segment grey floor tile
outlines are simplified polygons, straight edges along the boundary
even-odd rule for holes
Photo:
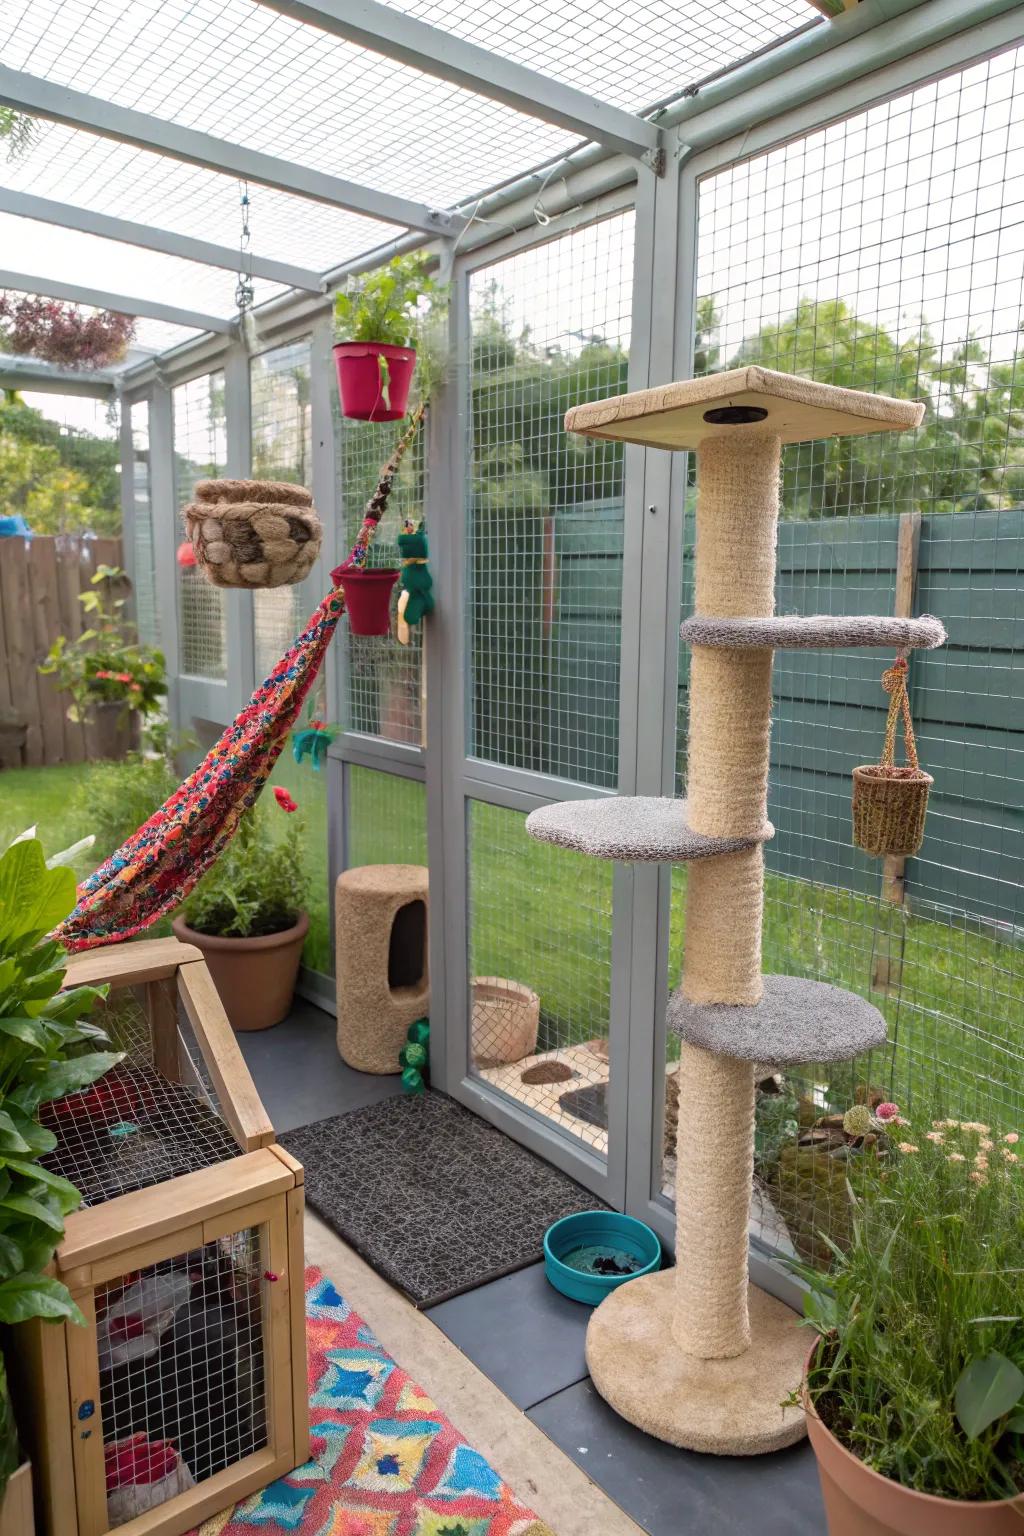
[[[356,1072],[343,1063],[337,1051],[334,1018],[308,1001],[296,998],[291,1016],[270,1030],[238,1033],[239,1044],[275,1130],[280,1133],[377,1102],[400,1091],[400,1074],[381,1076]]]
[[[535,1264],[429,1309],[426,1316],[521,1409],[527,1409],[587,1376],[583,1344],[591,1309],[571,1301],[553,1289],[545,1278],[543,1264]]]
[[[527,1415],[637,1523],[652,1536],[823,1536],[826,1527],[813,1454],[807,1443],[766,1457],[726,1458],[698,1455],[669,1447],[625,1423],[602,1401],[589,1379],[572,1386],[532,1408]]]

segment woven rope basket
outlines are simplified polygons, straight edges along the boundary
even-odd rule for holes
[[[919,766],[906,686],[907,663],[902,656],[881,679],[890,699],[883,752],[879,764],[858,766],[853,771],[852,815],[854,844],[873,856],[910,856],[917,852],[923,842],[929,790],[935,780]],[[901,715],[908,763],[905,767],[894,764],[896,728]]]
[[[300,582],[309,574],[319,554],[323,529],[307,489],[288,483],[241,480],[204,480],[195,484],[195,501],[183,508],[185,526],[197,560],[211,582],[217,586],[251,589],[271,588]]]

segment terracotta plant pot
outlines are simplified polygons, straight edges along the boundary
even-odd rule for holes
[[[841,1444],[817,1416],[804,1387],[804,1404],[808,1434],[817,1460],[829,1536],[1020,1536],[1024,1528],[1024,1495],[1012,1500],[973,1502],[945,1499],[911,1490],[869,1468]]]
[[[281,1022],[290,1011],[301,958],[303,944],[309,925],[308,915],[303,912],[293,927],[272,935],[248,938],[213,936],[195,932],[180,915],[172,920],[172,928],[180,941],[194,945],[201,951],[210,971],[231,1025],[237,1031],[252,1031],[266,1029]]]
[[[96,735],[96,748],[98,757],[102,759],[121,760],[131,751],[138,751],[141,739],[141,728],[140,717],[137,711],[126,711],[123,705],[112,702],[102,702],[91,707]]]
[[[399,573],[397,568],[375,568],[364,570],[353,568],[337,572],[337,578],[344,594],[351,633],[361,636],[384,636],[389,633],[391,593]]]
[[[399,420],[405,415],[416,358],[415,349],[374,342],[341,342],[333,347],[343,416],[348,418],[376,422]]]

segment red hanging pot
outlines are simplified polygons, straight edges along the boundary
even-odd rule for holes
[[[347,568],[332,574],[344,593],[351,633],[362,636],[384,636],[390,632],[390,602],[392,590],[399,573],[398,568],[377,568],[366,570]]]
[[[401,419],[405,415],[416,358],[415,349],[373,342],[341,342],[333,346],[343,416],[348,418],[377,422]]]

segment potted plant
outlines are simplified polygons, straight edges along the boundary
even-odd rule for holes
[[[163,697],[167,692],[165,660],[161,651],[137,641],[124,613],[126,598],[113,596],[126,577],[120,568],[101,564],[91,578],[91,589],[78,595],[89,625],[74,641],[59,635],[38,671],[56,677],[60,686],[73,696],[66,714],[74,721],[95,723],[98,735],[98,755],[102,758],[120,758],[139,746],[141,721],[161,713]]]
[[[86,1323],[65,1286],[46,1273],[64,1229],[64,1218],[78,1207],[81,1197],[72,1184],[43,1167],[38,1160],[55,1147],[57,1138],[37,1120],[40,1105],[87,1086],[122,1059],[120,1053],[106,1051],[107,1036],[87,1018],[107,988],[79,987],[61,993],[65,970],[65,952],[45,935],[75,907],[76,881],[70,867],[47,867],[40,842],[22,838],[0,857],[0,1244],[0,1323],[14,1326],[31,1318]],[[25,1486],[31,1475],[21,1453],[7,1383],[7,1362],[0,1356],[0,1530],[24,1533],[32,1498]]]
[[[444,290],[428,273],[426,257],[418,253],[396,257],[386,265],[351,278],[345,288],[336,294],[334,305],[338,343],[333,347],[343,415],[359,420],[378,422],[396,420],[405,415],[417,355],[416,346],[423,317],[421,304]]]
[[[171,924],[178,938],[202,950],[233,1028],[238,1031],[261,1030],[281,1022],[289,1013],[309,921],[305,908],[308,886],[302,855],[302,826],[297,804],[283,787],[274,788],[277,811],[258,806],[244,813],[234,837]],[[277,832],[271,823],[278,814],[285,815],[286,824]]]
[[[803,1396],[832,1536],[1019,1536],[1024,1526],[1024,1173],[1016,1130],[999,1134],[983,1123],[937,1119],[916,1130],[904,1120],[887,1157],[871,1171],[852,1167],[849,1195],[853,1211],[847,1250],[832,1245],[833,1265],[827,1273],[790,1262],[809,1287],[804,1310],[818,1337],[809,1357]]]

